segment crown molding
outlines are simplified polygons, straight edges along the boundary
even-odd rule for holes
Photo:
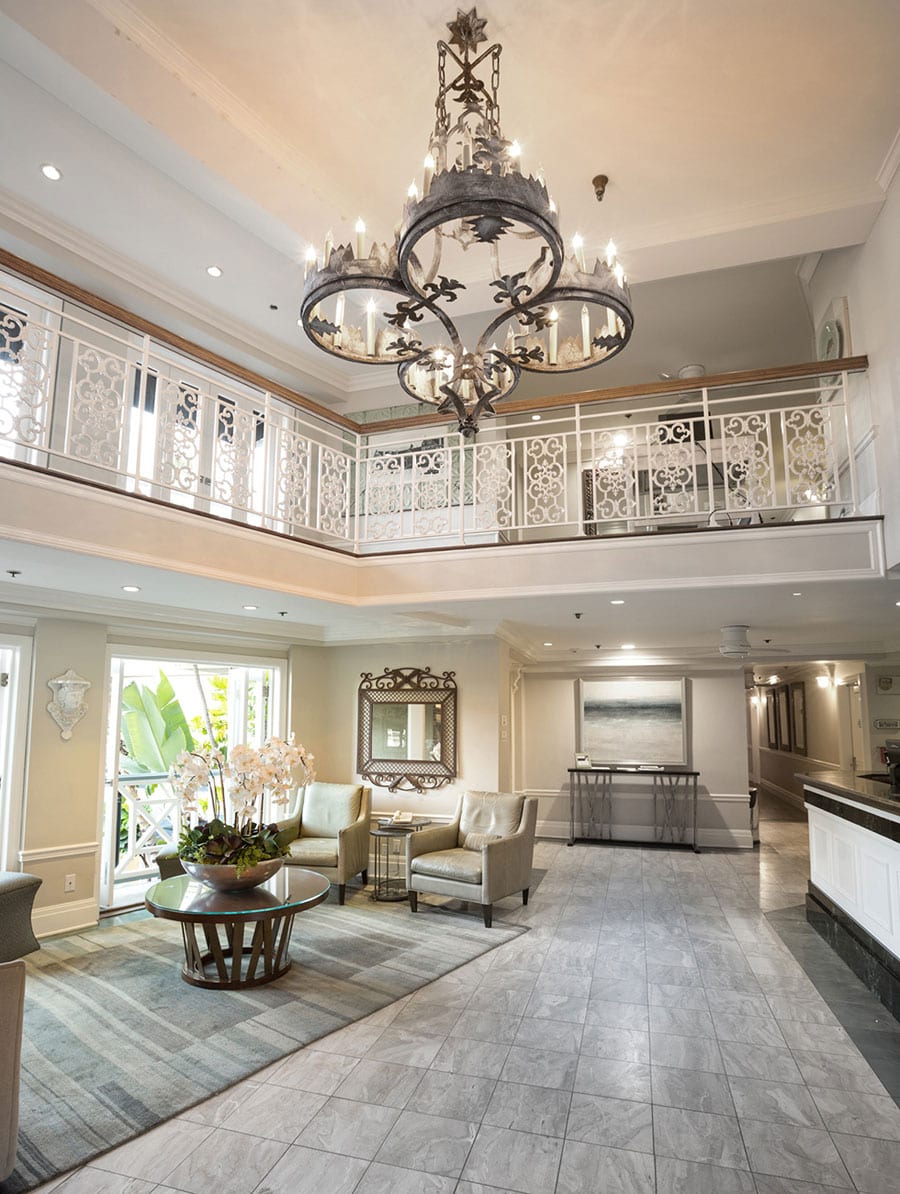
[[[877,183],[885,193],[889,190],[900,164],[900,130],[899,128],[876,175]]]

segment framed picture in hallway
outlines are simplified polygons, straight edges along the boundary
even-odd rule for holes
[[[803,681],[797,681],[790,684],[790,704],[792,739],[794,753],[807,755],[805,699],[805,685]]]
[[[764,695],[766,714],[766,727],[768,748],[772,750],[778,750],[778,739],[775,689],[771,687],[766,690]]]
[[[778,749],[790,752],[792,748],[790,705],[790,696],[789,685],[784,684],[778,686],[775,690],[777,722]]]
[[[586,754],[597,764],[646,764],[684,766],[688,764],[686,681],[682,679],[623,679],[583,680],[577,682],[578,730],[578,750]]]

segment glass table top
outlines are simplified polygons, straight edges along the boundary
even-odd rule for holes
[[[220,892],[185,874],[160,881],[148,890],[145,900],[149,909],[159,915],[197,919],[207,916],[220,918],[224,916],[253,919],[261,916],[301,910],[321,902],[327,896],[331,885],[325,877],[315,872],[295,867],[284,867],[271,879],[258,887],[234,892]]]

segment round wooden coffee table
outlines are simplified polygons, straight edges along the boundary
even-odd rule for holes
[[[285,868],[265,885],[245,891],[217,892],[185,874],[164,880],[149,888],[144,901],[152,915],[181,922],[185,954],[182,977],[185,982],[204,988],[233,989],[261,985],[282,977],[291,967],[289,944],[295,915],[326,900],[331,884],[322,875],[306,869],[291,867],[289,879]],[[244,931],[253,928],[246,945]]]

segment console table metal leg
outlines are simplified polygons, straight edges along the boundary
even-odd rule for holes
[[[693,779],[693,819],[692,842],[692,848],[695,853],[700,852],[697,840],[697,820],[698,798],[698,784],[696,775]]]

